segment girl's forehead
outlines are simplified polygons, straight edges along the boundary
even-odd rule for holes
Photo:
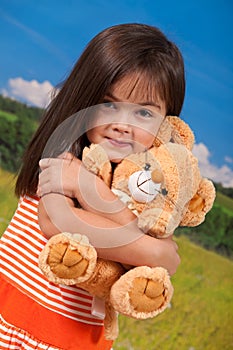
[[[127,101],[132,103],[136,103],[150,101],[156,103],[161,101],[160,94],[156,85],[155,82],[144,74],[133,73],[128,75],[127,75],[115,82],[110,88],[107,94],[116,98],[122,101]]]

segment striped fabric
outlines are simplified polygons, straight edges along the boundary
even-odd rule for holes
[[[9,324],[0,316],[0,349],[16,350],[17,349],[26,350],[30,349],[45,350],[59,350],[59,349],[37,340],[24,330],[20,330],[16,327],[13,326]]]
[[[24,196],[21,200],[13,218],[7,229],[0,240],[0,272],[3,277],[22,292],[44,307],[71,319],[91,325],[102,325],[103,321],[91,315],[91,311],[92,297],[86,292],[76,287],[60,285],[56,285],[49,282],[39,269],[38,264],[38,257],[47,240],[39,228],[37,215],[38,201],[37,197]]]

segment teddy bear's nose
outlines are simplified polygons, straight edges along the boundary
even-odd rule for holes
[[[151,173],[151,178],[153,182],[158,183],[162,183],[163,181],[163,176],[162,172],[158,169],[154,169]]]

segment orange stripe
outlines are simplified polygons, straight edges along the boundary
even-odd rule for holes
[[[23,280],[17,275],[10,270],[6,268],[6,272],[10,273],[13,277],[19,281],[20,282],[12,282],[17,285],[19,289],[25,292],[32,298],[38,302],[49,308],[51,308],[59,312],[67,315],[68,316],[75,318],[79,317],[79,318],[90,322],[93,321],[96,323],[102,323],[102,321],[97,319],[94,319],[90,317],[85,317],[84,315],[80,315],[79,312],[81,312],[85,314],[90,315],[90,311],[79,307],[79,305],[82,306],[90,307],[90,303],[82,301],[79,301],[78,305],[76,306],[68,304],[67,305],[56,298],[45,294],[44,296],[41,292],[41,291],[36,288],[35,287],[24,280]],[[34,291],[48,300],[57,304],[58,303],[67,308],[75,311],[78,312],[78,315],[68,310],[63,310],[63,308],[58,306],[52,305],[44,300],[40,299],[37,295],[33,294],[29,289],[33,289]],[[21,282],[21,280],[24,286],[26,287],[23,287],[19,284],[17,283]],[[8,278],[7,275],[6,278]],[[29,288],[24,288],[27,287]]]
[[[10,224],[10,227],[7,228],[7,232],[9,230],[11,226],[12,226],[21,231],[26,233],[28,235],[32,235],[32,233],[26,228],[30,228],[38,234],[41,234],[41,232],[34,227],[30,226],[29,224],[19,220],[17,217],[17,220],[14,216],[14,220],[15,222],[12,221]],[[18,226],[18,223],[22,223],[20,224],[23,225],[23,229],[19,224]],[[34,239],[34,236],[33,237]]]
[[[6,263],[5,267],[7,270],[7,265],[11,265],[8,270],[13,276],[13,272],[10,268],[11,267],[17,269],[26,277],[30,279],[36,283],[36,284],[41,286],[42,288],[47,290],[48,282],[48,281],[43,274],[41,274],[36,270],[32,268],[28,265],[22,262],[21,263],[22,267],[20,267],[17,263],[15,264],[9,261],[4,257],[2,255],[2,257],[1,261]],[[75,302],[75,298],[80,297],[88,299],[89,302],[85,302],[81,301],[82,305],[88,305],[92,299],[92,297],[86,294],[81,294],[76,292],[76,289],[75,291],[71,291],[61,287],[60,289],[59,287],[59,292],[53,289],[51,289],[51,293],[55,294],[59,297],[61,295],[62,291],[65,292],[71,296],[62,295],[63,299],[68,301]],[[27,282],[18,275],[14,274],[15,277],[32,288],[34,288],[33,285],[28,284]],[[38,277],[38,279],[35,278],[32,280],[32,276],[30,273],[26,272],[26,268]],[[7,255],[13,259],[15,258],[15,256],[9,252],[7,252]],[[41,291],[38,288],[37,292],[43,295]],[[57,300],[56,296],[55,298],[51,299],[57,301]],[[40,281],[40,279],[44,280],[44,283]],[[22,257],[23,254],[20,252]],[[55,283],[54,286],[56,287]]]
[[[16,237],[14,238],[10,239],[9,237],[9,240],[17,244],[19,248],[21,248],[26,251],[35,258],[38,259],[39,253],[36,253],[32,250],[28,248],[25,244],[26,243],[30,244],[32,248],[34,248],[36,250],[41,250],[41,248],[35,245],[29,240],[25,237],[24,242],[21,238],[20,240],[20,241],[15,238],[19,236],[14,236]],[[13,230],[9,229],[8,228],[8,232],[15,234]],[[11,249],[15,251],[16,251],[16,248],[12,246],[11,245]],[[21,252],[23,251],[19,250],[21,254]]]
[[[4,319],[9,323],[21,329],[27,330],[32,335],[36,338],[55,347],[72,350],[82,349],[95,350],[110,350],[112,343],[104,339],[104,332],[103,327],[86,325],[82,323],[64,317],[42,307],[10,285],[3,280],[0,280],[0,311]]]
[[[8,274],[7,279],[11,276],[14,280],[12,283],[31,298],[35,300],[39,303],[50,309],[63,314],[70,318],[79,319],[97,324],[102,324],[102,320],[97,319],[91,315],[91,303],[93,298],[87,292],[83,292],[79,289],[75,287],[68,287],[54,284],[49,282],[39,270],[35,258],[37,261],[41,246],[45,246],[46,240],[41,231],[37,228],[38,224],[31,225],[22,219],[26,217],[29,222],[31,221],[30,215],[33,212],[31,208],[27,208],[27,205],[33,206],[36,210],[39,202],[35,203],[28,197],[22,199],[18,209],[18,213],[23,206],[29,215],[20,212],[21,218],[13,217],[14,221],[4,234],[1,242],[4,253],[9,259],[2,257],[3,269]],[[31,266],[22,261],[21,257],[31,264]],[[12,246],[11,242],[15,242],[16,247]],[[15,239],[9,236],[9,234],[17,237]],[[32,233],[27,229],[31,227]],[[19,276],[20,272],[25,278]],[[14,228],[18,230],[14,233]],[[50,295],[46,296],[49,291]],[[55,302],[56,305],[50,304]],[[35,286],[31,283],[29,281],[33,282]],[[83,309],[85,306],[87,310]],[[21,228],[19,224],[23,226]],[[14,267],[14,273],[12,270]]]
[[[6,267],[8,262],[3,256],[1,262],[6,263],[4,267],[5,272],[8,272],[18,283],[16,282],[19,288],[27,292],[34,299],[46,306],[73,317],[77,317],[76,313],[74,314],[70,311],[58,307],[47,303],[36,295],[32,293],[29,289],[33,290],[42,297],[47,299],[52,302],[59,303],[63,306],[72,310],[79,311],[86,314],[90,315],[90,308],[92,297],[88,296],[78,293],[73,293],[74,298],[63,295],[61,291],[58,290],[48,289],[49,285],[47,279],[43,275],[37,274],[40,278],[44,279],[44,284],[40,281],[34,278],[33,280],[36,284],[42,288],[42,291],[36,287],[31,283],[28,282],[17,274],[12,271],[12,267],[17,270],[25,276],[25,278],[32,279],[32,275],[27,272],[27,269],[36,274],[36,272],[28,266],[22,262],[22,267],[9,262],[10,267]],[[95,318],[92,318],[93,321],[97,323],[103,322]],[[88,299],[85,301],[81,300],[77,300],[78,295],[83,299]],[[80,307],[82,306],[89,307],[89,310],[86,310]],[[48,290],[54,297],[46,294]],[[57,296],[61,297],[63,299],[58,301]],[[79,318],[84,318],[84,315],[79,315]],[[69,302],[75,303],[75,305],[71,305]],[[91,321],[91,317],[87,318],[87,320]],[[67,291],[64,287],[62,291]],[[9,256],[15,257],[9,253]]]
[[[24,198],[25,202],[27,202],[31,204],[32,202],[33,204],[35,203],[31,201],[31,199],[37,202],[39,202],[39,198],[40,199],[38,196],[34,195],[26,195]],[[29,197],[30,201],[28,199]]]
[[[13,218],[22,224],[32,228],[39,233],[40,233],[39,229],[35,227],[35,226],[28,223],[24,221],[20,218],[16,216]],[[34,219],[31,217],[26,217],[25,213],[24,215],[19,214],[21,215],[19,216],[22,216],[27,219],[31,221],[32,222],[36,223],[38,226],[38,222]],[[15,213],[18,214],[18,211]]]
[[[32,241],[32,237],[29,236],[29,232],[24,232],[26,231],[25,229],[23,233],[22,230],[19,226],[13,223],[10,225],[13,227],[8,227],[8,228],[5,235],[4,233],[4,239],[6,239],[7,238],[10,243],[13,242],[19,244],[19,241],[24,248],[25,246],[25,249],[31,252],[32,250],[31,248],[27,248],[29,247],[24,243],[26,243],[33,248],[33,249],[38,251],[37,259],[42,248],[40,245],[44,246],[46,242],[42,242],[39,244],[33,243]],[[14,232],[12,228],[13,228],[14,228],[21,231],[20,232],[18,235],[16,232]],[[6,234],[9,233],[15,236],[12,237],[12,238]],[[35,254],[34,251],[33,254]]]
[[[51,347],[50,345],[43,342],[39,341],[33,337],[27,332],[11,325],[9,324],[1,317],[0,320],[0,337],[1,349],[7,349],[5,350],[13,349],[11,350],[20,349],[18,348],[27,350],[30,348],[31,349],[44,350],[42,349],[60,350],[56,347]],[[26,348],[23,346],[27,346]]]
[[[21,269],[18,264],[13,262],[8,261],[6,258],[2,257],[2,263],[3,261],[7,264],[8,264],[16,269],[17,269],[23,274],[30,279],[32,279],[32,275],[25,272],[28,270],[38,277],[38,279],[34,278],[34,282],[39,285],[44,289],[47,284],[48,286],[48,282],[44,275],[37,271],[37,266],[34,261],[27,256],[22,251],[15,249],[14,252],[24,258],[33,265],[34,265],[34,268],[29,266],[30,265],[26,264],[22,261],[20,262],[22,266]],[[58,288],[62,291],[67,293],[72,296],[69,297],[64,295],[63,294],[63,299],[67,300],[68,301],[74,302],[76,297],[79,296],[83,298],[84,296],[80,294],[75,291],[71,291],[64,288]],[[5,251],[7,255],[14,260],[17,257],[8,251]],[[50,291],[55,294],[60,296],[61,294],[62,293],[52,290]],[[91,301],[92,297],[88,295],[85,294],[85,298],[86,296]],[[20,278],[17,274],[17,277],[19,280],[24,282],[25,281]],[[88,304],[81,301],[82,305],[85,305]],[[39,279],[45,280],[43,284],[40,280]],[[12,273],[11,269],[10,272]],[[40,294],[42,294],[41,291]],[[73,299],[72,297],[73,294]]]

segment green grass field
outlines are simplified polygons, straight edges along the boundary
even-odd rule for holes
[[[217,192],[216,197],[216,204],[222,207],[223,210],[229,215],[233,216],[233,199],[230,198],[219,192]]]
[[[11,174],[5,171],[0,168],[0,236],[4,231],[8,224],[14,212],[17,205],[17,199],[14,195],[14,186],[15,182],[14,175]]]
[[[143,321],[139,321],[120,316],[120,335],[114,345],[114,350],[187,350],[228,350],[233,349],[233,277],[233,262],[214,253],[205,250],[189,242],[188,239],[182,236],[177,240],[179,247],[179,251],[182,261],[180,266],[176,274],[172,279],[175,290],[170,308],[156,318]]]

